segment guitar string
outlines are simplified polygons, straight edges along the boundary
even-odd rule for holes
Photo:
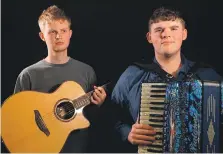
[[[71,108],[69,104],[66,104],[63,106],[68,108],[66,109],[70,109],[69,112],[68,112],[63,116],[68,115],[70,114],[77,109],[81,108],[83,105],[83,107],[89,104],[90,103],[86,104],[80,104],[79,102],[80,106],[79,104],[77,108],[75,108],[75,106],[77,103],[75,103],[75,100],[76,101],[81,98],[86,97],[88,96],[84,96],[88,94],[87,92],[87,94],[83,95],[76,99],[70,101],[74,102],[72,103],[73,106]],[[41,116],[43,118],[47,118],[49,115],[54,114],[55,114],[55,113],[54,109],[53,111],[47,113]],[[90,93],[93,91],[88,92]],[[81,102],[83,102],[82,100]]]
[[[73,106],[71,108],[69,104],[67,104],[63,105],[69,108],[67,109],[71,109],[69,112],[64,115],[64,116],[67,115],[71,114],[72,112],[76,110],[74,106],[76,106],[74,104],[77,104],[75,103],[74,102],[77,101],[78,99],[85,98],[87,97],[88,99],[92,96],[90,95],[95,91],[93,90],[81,96],[80,97],[73,100],[70,100],[73,102],[73,104],[72,102]],[[45,117],[44,118],[48,115],[53,113],[53,114],[56,112],[52,111],[48,113],[47,113],[41,117]],[[107,83],[101,86],[101,87],[106,88],[107,85],[111,83],[110,82],[108,83]],[[82,104],[78,107],[80,108],[81,106],[85,106],[88,104],[84,105],[86,104]],[[81,100],[80,102],[82,102]]]

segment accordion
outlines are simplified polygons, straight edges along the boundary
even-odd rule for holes
[[[156,131],[155,140],[151,145],[145,145],[147,146],[139,145],[138,148],[138,153],[146,153],[153,152],[157,153],[161,152],[176,153],[193,153],[202,152],[204,153],[219,152],[220,148],[220,129],[222,120],[223,108],[223,83],[210,81],[190,80],[192,81],[172,81],[168,83],[142,83],[140,108],[139,115],[139,123],[147,124],[153,127]]]

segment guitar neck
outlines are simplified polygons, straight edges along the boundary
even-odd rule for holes
[[[77,109],[81,108],[90,104],[91,103],[90,98],[93,92],[93,91],[90,92],[74,100],[73,101],[74,107]]]
[[[81,108],[90,104],[91,102],[91,100],[90,100],[92,93],[93,95],[94,90],[91,91],[80,97],[74,100],[73,101],[74,107],[77,109]],[[111,83],[106,83],[108,84],[105,84],[102,86],[101,87],[106,90],[106,86]]]

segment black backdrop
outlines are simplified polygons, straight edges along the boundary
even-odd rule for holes
[[[147,25],[149,17],[154,9],[161,6],[172,6],[181,11],[187,23],[188,34],[188,38],[184,43],[183,48],[183,52],[189,59],[207,62],[217,69],[220,74],[223,75],[222,63],[222,26],[222,7],[214,1],[202,0],[175,0],[133,1],[107,1],[77,0],[54,0],[50,1],[44,0],[24,0],[20,1],[16,0],[2,0],[2,19],[1,23],[2,29],[2,89],[2,102],[13,93],[16,78],[23,68],[32,64],[45,57],[47,53],[46,45],[40,39],[38,35],[39,29],[37,21],[39,16],[44,9],[53,4],[55,4],[65,10],[66,14],[70,16],[72,20],[72,25],[73,35],[71,39],[71,44],[69,48],[69,55],[74,58],[89,64],[95,69],[98,78],[99,84],[109,81],[116,81],[121,74],[126,68],[130,64],[135,61],[143,58],[148,59],[152,58],[153,54],[152,46],[146,42]]]
[[[189,58],[193,60],[198,60],[207,62],[217,69],[220,74],[223,74],[222,64],[223,64],[221,55],[222,49],[222,10],[221,6],[209,0],[194,0],[184,1],[180,0],[172,1],[161,0],[151,1],[118,1],[105,1],[101,2],[88,0],[54,0],[50,1],[42,0],[35,1],[25,0],[20,1],[4,0],[2,3],[2,96],[2,102],[13,92],[16,79],[21,70],[25,67],[38,61],[46,56],[47,52],[46,46],[40,39],[38,35],[39,29],[37,21],[42,10],[53,4],[55,4],[64,9],[67,14],[72,18],[72,23],[73,35],[71,39],[71,44],[69,48],[69,55],[72,57],[89,64],[94,68],[99,79],[99,85],[109,80],[114,81],[118,78],[130,63],[142,58],[150,58],[154,55],[151,45],[147,43],[145,36],[147,32],[147,25],[149,17],[154,9],[162,5],[175,7],[181,11],[187,23],[188,33],[188,39],[184,42],[183,49],[183,53]]]

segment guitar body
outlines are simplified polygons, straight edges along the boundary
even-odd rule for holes
[[[32,91],[23,91],[9,97],[4,103],[1,109],[1,135],[5,145],[10,152],[15,153],[35,153],[59,153],[64,145],[67,138],[71,131],[78,129],[87,128],[90,124],[88,120],[84,117],[82,111],[83,107],[76,110],[73,109],[72,103],[69,102],[69,100],[73,100],[85,94],[85,93],[81,86],[75,82],[71,81],[67,81],[62,84],[55,92],[51,93],[44,93]],[[64,119],[64,110],[66,110],[68,117]]]

